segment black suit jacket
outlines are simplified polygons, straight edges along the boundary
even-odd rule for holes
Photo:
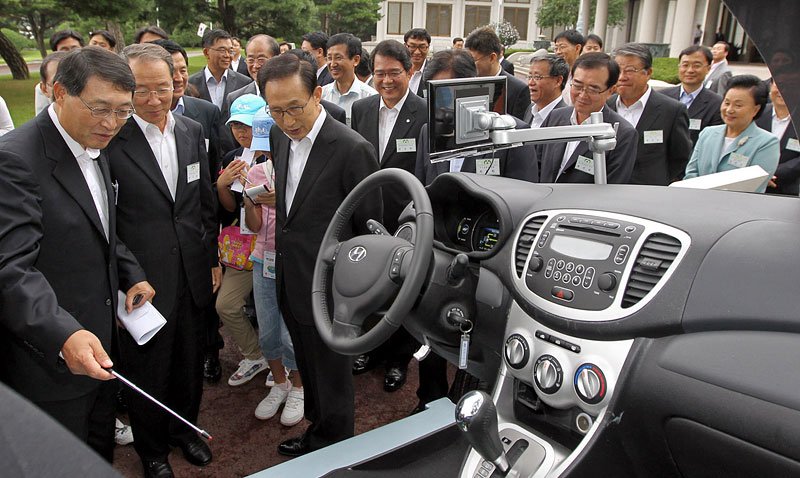
[[[507,110],[507,114],[512,115],[524,121],[525,114],[529,109],[531,103],[529,90],[526,83],[505,71],[501,73],[507,77],[506,98]]]
[[[719,125],[723,124],[720,112],[720,107],[722,100],[721,96],[709,89],[701,87],[700,91],[688,109],[688,116],[691,122],[692,119],[700,120],[700,129],[690,129],[689,134],[694,147],[701,131],[708,126]],[[680,101],[680,94],[681,86],[677,86],[659,90],[659,92],[677,101]]]
[[[270,141],[276,175],[276,259],[278,296],[293,298],[288,304],[280,304],[289,309],[296,320],[304,325],[310,326],[314,324],[311,303],[311,289],[314,266],[323,235],[341,202],[359,182],[379,168],[372,145],[354,131],[328,116],[325,120],[313,145],[292,202],[292,209],[287,211],[285,197],[288,168],[289,151],[291,140],[275,125],[271,130]],[[341,234],[342,240],[360,234],[367,234],[366,221],[371,218],[380,221],[382,217],[380,192],[376,191],[362,201],[362,206],[357,209],[349,228],[345,227]]]
[[[35,118],[0,139],[0,195],[7,204],[0,210],[0,354],[0,379],[32,401],[64,400],[79,397],[96,388],[99,382],[84,376],[72,375],[59,361],[58,355],[66,339],[79,329],[87,329],[98,337],[106,351],[110,353],[116,317],[117,290],[127,291],[133,284],[145,280],[144,273],[131,253],[115,234],[117,219],[114,206],[115,194],[110,177],[107,157],[102,152],[98,159],[104,188],[108,198],[109,236],[107,240],[85,179],[76,160],[45,109]]]
[[[636,127],[639,138],[635,163],[631,180],[631,184],[658,185],[667,185],[682,178],[693,149],[688,128],[689,124],[687,110],[682,103],[652,91]],[[645,144],[644,139],[645,131],[658,131],[662,131],[662,142]],[[617,94],[611,96],[607,102],[608,107],[616,111]]]
[[[539,171],[537,155],[534,145],[528,144],[495,152],[494,157],[498,162],[500,176],[532,182],[539,182]],[[422,126],[418,143],[418,149],[414,173],[421,182],[427,186],[439,175],[450,171],[450,161],[431,163],[429,155],[429,139],[428,124]],[[476,160],[492,158],[492,152],[480,156],[464,159],[460,172],[476,173]],[[516,129],[528,128],[530,126],[516,118]]]
[[[626,184],[630,182],[636,158],[637,142],[637,132],[630,124],[619,115],[608,107],[603,107],[603,121],[613,125],[618,122],[617,139],[617,144],[614,150],[606,153],[607,183],[612,184]],[[575,168],[576,162],[579,155],[593,157],[586,142],[582,141],[578,145],[568,161],[563,173],[558,175],[567,144],[563,142],[546,144],[537,146],[537,151],[540,161],[540,182],[547,183],[594,183],[594,175],[583,172]],[[574,107],[565,107],[553,111],[541,127],[571,125],[570,120]]]
[[[317,82],[318,86],[324,86],[335,81],[330,73],[327,63],[325,67],[322,71],[317,78]]]
[[[397,152],[397,139],[410,138],[416,142],[422,127],[427,121],[427,102],[410,91],[399,113],[393,129],[390,134],[383,156],[379,158],[381,169],[390,168],[400,168],[414,174],[417,151]],[[382,99],[378,94],[354,102],[352,109],[351,127],[373,145],[379,155],[379,110]],[[384,212],[384,220],[383,225],[391,232],[395,231],[399,225],[397,219],[411,199],[404,187],[388,185],[382,188]],[[416,144],[417,150],[420,144]]]
[[[176,195],[173,199],[151,149],[142,131],[132,117],[106,149],[111,162],[112,175],[119,183],[118,220],[118,232],[142,265],[157,292],[153,304],[165,317],[169,317],[177,303],[178,289],[184,273],[195,304],[202,309],[211,299],[211,268],[218,265],[216,241],[217,229],[212,191],[201,126],[195,121],[175,115],[175,137],[178,160],[178,175]],[[199,163],[199,179],[188,182],[187,175],[189,165]]]
[[[200,123],[203,128],[203,136],[208,142],[208,148],[207,150],[209,169],[212,173],[218,171],[220,167],[222,155],[222,151],[220,135],[220,125],[222,124],[220,112],[214,105],[208,102],[194,97],[184,96],[184,116]]]
[[[533,114],[532,110],[533,106],[533,102],[526,110],[526,112],[523,118],[523,121],[530,126],[533,120]],[[565,102],[561,99],[556,105],[551,112],[563,107],[568,106]]]
[[[223,96],[223,105],[228,94],[245,86],[253,81],[251,77],[229,69],[227,76],[225,90]],[[188,82],[197,88],[201,99],[211,102],[211,98],[205,79],[205,67],[189,77]]]
[[[779,163],[775,173],[777,188],[768,187],[766,192],[770,193],[797,196],[800,192],[800,152],[786,148],[790,140],[797,140],[798,136],[793,123],[790,118],[790,122],[780,140],[780,152]],[[767,131],[771,131],[772,125],[772,117],[774,108],[772,104],[767,104],[764,111],[756,121],[757,126]]]
[[[500,64],[501,64],[502,69],[508,73],[513,76],[515,73],[515,69],[514,64],[509,61],[505,58],[503,58]]]

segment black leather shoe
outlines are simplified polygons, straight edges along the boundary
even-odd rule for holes
[[[187,461],[192,464],[198,466],[204,466],[208,464],[212,461],[212,453],[207,444],[197,437],[185,443],[181,443],[178,445],[181,449]]]
[[[375,362],[369,354],[361,354],[354,359],[352,370],[353,375],[357,375],[362,374],[370,370],[375,367]]]
[[[156,461],[144,460],[142,461],[144,472],[144,478],[173,478],[174,476],[173,471],[168,461]]]
[[[286,440],[280,443],[278,447],[278,453],[285,456],[295,457],[303,455],[311,451],[309,446],[304,436],[300,436]]]
[[[386,371],[384,379],[384,390],[388,392],[393,392],[398,390],[406,383],[407,373],[405,368],[397,367],[389,367]]]
[[[218,357],[210,355],[205,357],[204,366],[204,379],[209,383],[219,383],[222,374],[221,367]]]

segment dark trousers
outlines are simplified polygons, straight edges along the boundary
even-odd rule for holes
[[[198,417],[203,385],[203,350],[205,343],[205,323],[202,312],[195,304],[184,280],[174,309],[163,328],[147,343],[139,347],[129,334],[120,334],[120,351],[130,380],[141,388],[191,422],[196,423]],[[129,391],[126,395],[134,438],[134,447],[142,460],[166,460],[170,443],[184,443],[196,436],[194,431],[159,407],[135,392]]]
[[[376,349],[379,358],[385,358],[386,362],[386,368],[397,367],[406,370],[415,350],[419,347],[419,343],[407,332],[405,328],[401,327],[390,336],[389,339]]]
[[[294,346],[295,356],[303,383],[304,393],[305,416],[311,423],[304,435],[312,451],[354,436],[354,391],[352,379],[352,357],[339,354],[331,350],[322,340],[315,326],[302,324],[297,321],[287,306],[290,300],[286,293],[282,291],[280,299],[280,307]]]
[[[100,382],[96,390],[85,395],[69,400],[46,401],[34,403],[40,408],[92,448],[102,457],[110,463],[113,459],[115,423],[115,397],[117,384],[116,380]]]

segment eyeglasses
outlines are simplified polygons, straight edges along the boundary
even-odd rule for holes
[[[373,73],[373,77],[378,80],[381,80],[385,78],[389,78],[395,80],[401,77],[401,75],[406,72],[402,70],[396,69],[398,70],[384,71],[376,71]]]
[[[247,65],[251,65],[256,64],[260,66],[264,65],[269,58],[265,57],[261,57],[255,58],[251,57],[247,57],[245,61]]]
[[[473,58],[475,63],[477,64],[480,61],[490,56],[491,55],[485,55],[478,58]]]
[[[228,49],[223,47],[220,47],[216,48],[210,48],[208,49],[216,52],[222,55],[226,55],[235,56],[236,52],[237,52],[236,49]]]
[[[80,96],[76,96],[86,108],[90,110],[92,117],[99,118],[107,118],[113,113],[117,119],[123,120],[127,120],[134,114],[135,110],[133,109],[127,109],[113,110],[109,108],[105,108],[99,107],[97,108],[89,106]]]
[[[137,90],[133,92],[134,98],[141,99],[149,99],[151,95],[155,94],[159,98],[164,98],[171,97],[174,90],[174,88],[161,88],[157,90]]]
[[[327,62],[331,63],[334,62],[341,62],[345,60],[346,59],[350,59],[340,55],[333,56],[329,55],[326,58]]]
[[[578,94],[585,93],[589,96],[596,96],[608,90],[610,88],[606,88],[602,90],[595,86],[588,86],[581,84],[577,84],[573,82],[570,89]]]
[[[685,69],[693,69],[698,70],[709,65],[699,62],[681,62],[679,65],[680,68]]]
[[[532,75],[528,75],[526,76],[527,80],[541,81],[543,79],[552,77],[552,75],[544,76],[536,74]]]
[[[413,51],[417,50],[421,52],[425,52],[429,50],[429,45],[421,44],[410,44],[406,43],[405,45],[408,49],[408,50],[413,52]]]
[[[555,52],[564,51],[570,49],[574,49],[574,46],[569,44],[563,43],[560,44],[558,43],[554,45],[554,50]]]
[[[644,68],[639,68],[629,67],[621,70],[620,72],[629,75],[635,74],[647,70]]]
[[[291,117],[297,117],[301,115],[313,96],[312,94],[308,99],[303,106],[295,106],[289,107],[283,110],[272,108],[268,109],[270,114],[274,119],[283,119],[284,115],[287,115]]]

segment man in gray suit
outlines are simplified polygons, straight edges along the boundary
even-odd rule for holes
[[[528,77],[528,87],[532,104],[526,111],[523,120],[533,128],[539,128],[554,109],[567,106],[562,97],[562,92],[569,76],[569,67],[565,60],[557,55],[546,53],[542,55],[536,55],[531,59]]]
[[[728,66],[727,57],[729,50],[729,46],[727,42],[723,41],[719,41],[713,45],[711,49],[713,60],[710,71],[705,79],[705,87],[720,95],[724,95],[728,82],[732,76],[732,73]]]
[[[201,98],[211,102],[218,108],[222,109],[225,98],[229,93],[238,89],[253,81],[250,77],[245,76],[230,69],[231,59],[234,53],[230,34],[223,30],[215,29],[205,33],[202,43],[203,47],[203,52],[207,59],[207,66],[189,77],[189,82],[198,89]]]
[[[687,106],[689,118],[689,128],[692,145],[696,143],[700,133],[705,127],[722,124],[720,109],[722,98],[711,90],[703,87],[704,79],[709,72],[712,59],[711,50],[706,46],[693,45],[683,50],[679,56],[679,67],[678,72],[681,83],[680,85],[660,90],[659,92]]]
[[[680,179],[691,155],[692,145],[689,135],[689,124],[687,110],[682,104],[663,95],[654,94],[648,82],[652,74],[652,56],[648,47],[642,44],[630,43],[617,48],[614,52],[614,58],[620,69],[620,76],[617,85],[617,93],[607,101],[608,106],[636,128],[639,137],[635,164],[631,180],[633,184],[666,185]]]
[[[592,112],[602,112],[604,122],[614,125],[618,123],[616,148],[606,154],[607,183],[624,184],[629,183],[636,157],[637,141],[637,131],[618,114],[605,105],[607,100],[614,92],[619,75],[619,65],[605,53],[587,53],[577,58],[571,71],[572,83],[570,94],[574,106],[561,108],[551,112],[542,127],[554,126],[577,125],[587,122]],[[566,143],[552,143],[536,146],[541,163],[540,182],[577,183],[595,183],[593,157],[585,141],[574,141]]]

